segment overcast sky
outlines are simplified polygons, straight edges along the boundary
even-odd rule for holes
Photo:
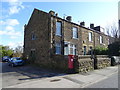
[[[72,16],[72,21],[79,24],[79,22],[84,21],[85,21],[86,28],[87,26],[88,28],[90,23],[94,23],[96,25],[94,26],[100,25],[100,26],[105,28],[108,24],[109,25],[114,22],[117,22],[118,18],[118,3],[117,1],[105,2],[22,2],[19,0],[7,0],[10,2],[1,2],[2,6],[0,10],[0,14],[1,12],[2,14],[0,17],[0,32],[1,42],[0,44],[4,45],[8,45],[13,48],[19,45],[23,45],[24,33],[24,28],[23,30],[24,24],[27,24],[30,17],[35,7],[36,8],[42,10],[46,12],[48,12],[51,10],[56,11],[54,12],[58,13],[58,16],[62,18],[64,17],[64,14]]]

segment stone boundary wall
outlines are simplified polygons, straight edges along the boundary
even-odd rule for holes
[[[74,68],[75,72],[86,73],[86,72],[93,71],[95,69],[101,69],[107,67],[111,65],[111,59],[107,57],[109,56],[105,55],[97,55],[92,57],[91,55],[77,55],[79,56],[75,56],[74,61]],[[59,71],[64,72],[68,72],[68,55],[53,55],[46,64],[48,65],[44,66],[50,69]]]
[[[106,55],[96,55],[96,57],[94,61],[94,63],[95,67],[93,68],[97,69],[101,69],[107,67],[111,65],[111,59]]]
[[[91,55],[77,55],[79,56],[75,56],[74,61],[74,66],[75,72],[81,72],[83,73],[91,71],[95,69],[101,69],[107,67],[111,65],[111,59],[106,55],[97,55],[92,57]],[[61,55],[54,55],[51,59],[51,68],[54,69],[59,70],[64,72],[68,72],[68,56],[66,55],[67,56]]]
[[[107,67],[111,65],[111,59],[106,55],[97,55],[92,57],[91,55],[78,55],[77,59],[76,57],[75,70],[77,72],[86,72],[91,71],[95,69],[101,69]]]
[[[79,62],[78,67],[76,70],[78,72],[86,72],[94,70],[94,60],[90,58],[92,57],[89,55],[84,55],[86,56],[82,55],[78,55],[78,64]]]

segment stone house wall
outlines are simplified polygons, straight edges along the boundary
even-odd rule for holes
[[[64,54],[64,42],[66,41],[71,43],[75,45],[76,45],[77,50],[77,54],[79,55],[83,55],[83,47],[86,46],[86,51],[88,52],[90,48],[90,47],[95,48],[96,46],[100,46],[107,47],[108,43],[108,36],[105,36],[107,35],[95,31],[84,27],[74,23],[50,14],[51,13],[48,13],[41,11],[37,9],[35,9],[32,14],[30,19],[27,25],[25,25],[24,38],[24,56],[29,58],[27,59],[31,61],[30,62],[38,64],[41,66],[44,66],[53,68],[64,69],[66,70],[68,65],[68,59]],[[56,31],[56,22],[58,21],[62,23],[62,35],[60,36],[55,35]],[[55,52],[55,43],[57,42],[61,42],[62,46],[61,51],[61,55],[56,55]],[[72,36],[72,29],[73,27],[77,27],[78,29],[78,38],[76,39],[75,40]],[[103,36],[104,40],[104,44],[100,44],[99,41],[99,37],[100,35]],[[91,43],[88,39],[88,36],[89,32],[92,32],[92,39]],[[33,40],[32,41],[33,34],[35,39]],[[89,64],[89,61],[88,62]]]
[[[30,19],[28,23],[25,27],[24,44],[24,56],[29,58],[27,59],[34,63],[42,65],[47,65],[48,62],[49,64],[49,56],[50,42],[49,27],[48,27],[50,23],[49,22],[49,18],[50,18],[48,14],[42,11],[40,11],[36,9],[35,9],[32,14]],[[34,35],[34,40],[32,40],[32,35]]]
[[[86,53],[87,55],[90,49],[90,47],[94,48],[94,32],[91,30],[89,30],[85,28],[81,28],[82,32],[81,36],[82,34],[82,55],[84,52],[84,46],[86,46],[86,50],[87,52]],[[89,41],[89,32],[93,33],[92,34],[92,41]]]
[[[99,33],[95,33],[95,47],[99,46],[104,47],[108,47],[109,39],[108,41],[108,36],[104,34],[97,32]],[[104,37],[103,38],[103,43],[100,43],[100,36]]]

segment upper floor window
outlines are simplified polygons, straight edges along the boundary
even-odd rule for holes
[[[92,32],[89,32],[89,41],[92,41]]]
[[[74,27],[73,28],[73,38],[78,38],[78,28]]]
[[[59,42],[58,44],[57,42],[55,46],[56,50],[56,54],[61,54],[61,43]]]
[[[56,22],[56,35],[57,35],[61,36],[62,34],[62,32],[61,29],[62,31],[61,26],[62,26],[61,22]]]
[[[100,44],[104,43],[103,42],[103,38],[104,37],[100,36]]]
[[[34,40],[36,39],[35,33],[34,35],[33,33],[31,39]]]

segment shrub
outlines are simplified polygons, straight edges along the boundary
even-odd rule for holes
[[[97,55],[108,55],[108,48],[101,47],[97,47],[94,49],[94,53]]]

